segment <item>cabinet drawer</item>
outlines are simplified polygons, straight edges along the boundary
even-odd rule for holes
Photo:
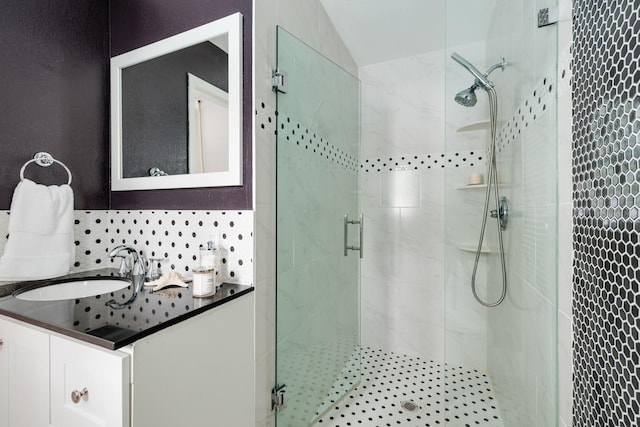
[[[95,426],[112,427],[129,427],[129,389],[130,383],[129,356],[123,353],[110,351],[77,343],[70,340],[52,336],[50,342],[51,368],[51,427],[91,427]]]

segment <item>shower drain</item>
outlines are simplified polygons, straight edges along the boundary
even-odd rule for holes
[[[408,401],[402,401],[400,404],[403,409],[408,411],[413,412],[421,408],[420,407],[412,401],[410,400]]]

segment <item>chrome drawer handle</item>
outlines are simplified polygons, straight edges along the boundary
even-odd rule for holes
[[[85,401],[89,400],[88,399],[88,392],[87,388],[85,388],[81,391],[73,390],[71,394],[71,399],[74,404],[78,404],[81,399]]]

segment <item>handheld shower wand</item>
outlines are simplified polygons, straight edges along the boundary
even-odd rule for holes
[[[479,86],[486,90],[489,99],[491,126],[491,136],[490,151],[488,163],[488,178],[482,222],[471,281],[471,287],[472,293],[477,302],[486,307],[496,307],[505,299],[507,290],[507,274],[502,232],[506,227],[508,211],[506,197],[503,202],[499,196],[498,185],[498,179],[496,155],[497,116],[498,104],[496,91],[493,84],[488,78],[489,74],[498,68],[504,69],[507,64],[504,59],[499,63],[494,65],[484,74],[457,53],[453,53],[452,58],[468,70],[475,78],[475,82],[471,87],[460,92],[455,97],[456,102],[466,107],[473,107],[477,101],[475,91]],[[497,219],[497,230],[501,261],[502,287],[500,297],[492,302],[484,301],[478,294],[476,288],[476,277],[489,211],[489,206],[492,189],[493,189],[496,207],[491,216]]]
[[[461,56],[455,52],[451,54],[452,59],[453,59],[464,67],[476,78],[476,82],[483,88],[489,87],[493,87],[493,83],[487,79],[488,73],[484,74],[482,73],[469,62]]]

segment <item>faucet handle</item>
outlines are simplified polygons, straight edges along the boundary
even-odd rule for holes
[[[114,255],[113,258],[121,258],[121,261],[118,272],[119,275],[124,276],[129,274],[131,270],[130,261],[129,263],[130,258],[128,254],[126,255]]]
[[[149,259],[147,275],[147,279],[151,281],[151,280],[155,280],[159,278],[162,274],[160,263],[167,261],[167,258],[161,257],[150,257]]]

